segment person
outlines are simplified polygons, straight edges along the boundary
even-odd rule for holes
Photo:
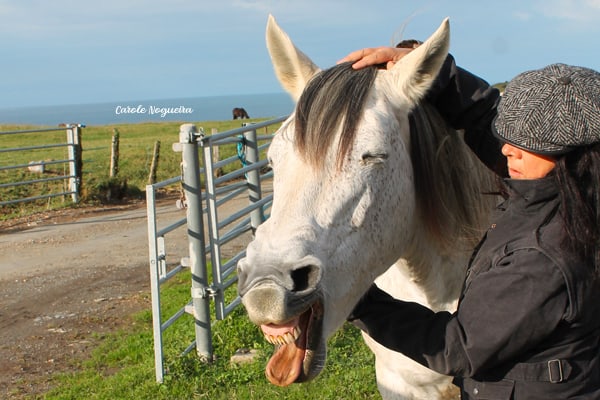
[[[414,49],[418,47],[422,44],[422,41],[420,41],[416,39],[405,39],[407,40],[403,40],[394,47],[399,48],[403,48]]]
[[[493,214],[491,224],[471,256],[456,312],[435,312],[419,304],[395,299],[373,285],[359,301],[348,319],[384,346],[402,353],[434,371],[453,376],[463,399],[600,399],[600,146],[600,73],[592,69],[562,64],[554,64],[520,74],[509,82],[502,96],[483,79],[457,66],[450,54],[426,98],[455,129],[464,129],[466,143],[491,168],[502,176],[507,195]],[[411,50],[403,48],[379,47],[353,52],[341,60],[359,68],[382,63],[390,68]]]

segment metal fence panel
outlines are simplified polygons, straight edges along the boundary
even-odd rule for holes
[[[6,182],[1,184],[0,188],[5,188],[32,185],[40,183],[64,180],[67,184],[68,190],[41,195],[8,199],[4,198],[0,200],[0,206],[33,201],[37,200],[69,195],[74,203],[79,202],[79,196],[81,187],[82,167],[81,129],[86,125],[78,124],[69,124],[58,128],[9,131],[0,132],[0,137],[10,135],[22,135],[36,133],[45,133],[66,130],[66,139],[64,143],[44,144],[40,144],[32,146],[24,146],[0,149],[0,153],[21,153],[37,150],[65,147],[68,154],[66,159],[41,161],[33,161],[25,164],[21,163],[0,166],[0,171],[14,170],[19,169],[28,169],[38,167],[38,171],[43,173],[47,165],[52,165],[63,164],[69,168],[69,173],[58,176],[36,179],[32,179]],[[43,141],[43,134],[36,140]]]
[[[215,320],[223,319],[241,303],[239,295],[228,303],[224,292],[237,282],[236,264],[245,254],[245,247],[225,261],[223,257],[223,247],[233,240],[249,232],[253,232],[265,219],[272,200],[272,195],[264,196],[261,189],[262,182],[272,178],[272,171],[261,172],[268,163],[260,156],[270,143],[272,135],[257,136],[257,130],[283,122],[288,117],[281,117],[272,120],[206,136],[193,125],[185,124],[180,127],[180,142],[173,145],[174,150],[182,152],[182,176],[146,186],[149,252],[152,302],[156,380],[162,383],[164,376],[162,339],[164,330],[186,313],[193,315],[195,322],[195,340],[185,349],[184,354],[195,348],[199,357],[209,363],[212,359],[211,316],[209,310],[210,301],[215,300]],[[163,323],[160,307],[160,285],[185,268],[190,268],[192,275],[191,300]],[[186,218],[163,228],[158,228],[156,210],[156,191],[164,186],[180,183],[186,197],[178,201],[179,206],[186,208]],[[187,226],[188,254],[181,258],[181,263],[167,272],[166,265],[165,236],[182,225]],[[247,195],[248,203],[224,218],[219,217],[219,208],[240,196]],[[237,144],[238,155],[225,160],[213,160],[214,149],[225,144]],[[219,176],[220,169],[233,162],[241,162],[242,167],[226,175]],[[212,263],[212,280],[209,281],[208,258]],[[205,176],[204,189],[200,185],[200,174]],[[200,154],[204,168],[200,168]],[[198,146],[204,151],[198,152]]]

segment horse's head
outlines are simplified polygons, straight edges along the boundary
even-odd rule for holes
[[[273,384],[284,385],[310,379],[319,373],[324,364],[327,338],[342,325],[354,305],[373,281],[401,256],[414,237],[417,210],[410,152],[409,113],[423,97],[435,78],[447,54],[449,42],[449,25],[447,19],[424,44],[407,55],[390,70],[367,69],[354,72],[348,64],[321,71],[297,48],[270,16],[267,28],[267,43],[277,76],[283,86],[297,102],[296,111],[283,125],[273,140],[268,154],[274,173],[274,199],[270,218],[257,229],[255,239],[248,247],[246,256],[238,265],[238,289],[251,320],[262,328],[268,340],[278,346],[267,367],[267,375]]]

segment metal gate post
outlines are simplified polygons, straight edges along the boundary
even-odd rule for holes
[[[195,323],[196,349],[198,355],[204,362],[212,362],[212,343],[210,317],[210,288],[208,282],[208,272],[206,266],[206,260],[201,191],[197,137],[199,137],[197,128],[192,124],[183,124],[180,128],[179,140],[182,148],[182,178],[187,204],[187,222],[190,266],[192,275],[192,299]]]
[[[257,135],[256,130],[245,131],[243,134],[246,146],[246,160],[250,165],[258,162],[260,157],[258,147]],[[255,203],[261,200],[262,196],[260,177],[260,172],[257,168],[247,172],[247,179],[249,187],[248,191],[250,203]],[[259,207],[250,213],[252,231],[254,232],[258,227],[265,220],[263,208]]]
[[[156,218],[156,201],[154,188],[150,184],[146,188],[147,217],[149,250],[152,311],[152,318],[154,345],[154,351],[155,371],[156,381],[162,383],[164,379],[163,348],[162,323],[160,296],[160,277],[159,266],[160,262],[159,258],[158,245],[156,234],[157,229]]]
[[[68,149],[69,171],[70,178],[69,179],[69,191],[71,191],[72,200],[74,203],[78,203],[79,199],[81,179],[82,175],[81,168],[82,170],[81,151],[81,129],[82,125],[76,124],[78,125],[67,125],[67,130],[66,131],[67,135]]]

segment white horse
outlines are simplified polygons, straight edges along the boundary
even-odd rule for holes
[[[449,43],[449,24],[446,19],[432,37],[389,70],[370,68],[355,71],[347,64],[321,71],[307,56],[298,50],[270,15],[267,27],[267,44],[278,79],[297,103],[295,111],[276,134],[268,153],[274,173],[274,199],[270,218],[258,228],[245,257],[238,264],[238,290],[251,321],[261,327],[267,339],[277,347],[266,368],[266,375],[272,383],[283,386],[313,379],[325,365],[326,341],[343,323],[361,296],[374,281],[395,297],[420,302],[435,310],[454,310],[469,256],[480,235],[494,201],[493,196],[481,195],[493,188],[491,173],[470,153],[457,132],[449,129],[435,110],[423,98],[447,55]],[[375,353],[378,388],[385,399],[439,399],[452,389],[451,378],[433,372],[365,337],[367,343]]]

